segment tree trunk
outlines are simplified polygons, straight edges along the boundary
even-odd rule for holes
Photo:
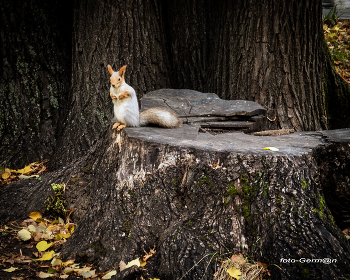
[[[114,2],[81,0],[76,2],[74,8],[73,53],[73,109],[58,147],[58,152],[51,163],[52,167],[57,167],[84,154],[97,140],[106,127],[111,116],[112,106],[108,93],[109,84],[107,68],[107,64],[111,64],[115,69],[127,63],[126,82],[134,87],[139,97],[152,90],[169,87],[176,88],[186,88],[207,92],[214,92],[224,99],[242,99],[255,101],[267,108],[269,121],[268,129],[293,128],[298,131],[346,127],[350,124],[349,108],[350,92],[339,76],[334,74],[329,53],[325,51],[321,20],[322,10],[320,1],[302,1],[282,2],[274,0],[264,1],[225,1],[220,3],[208,0],[203,3],[195,0],[185,1]]]
[[[299,130],[317,130],[350,126],[350,103],[349,88],[334,71],[331,59],[324,43],[321,19],[322,7],[319,1],[234,1],[215,2],[210,0],[202,1],[110,1],[76,0],[72,6],[66,2],[47,4],[34,1],[19,6],[14,2],[6,2],[2,8],[2,62],[1,66],[2,80],[1,126],[2,154],[9,163],[22,164],[50,156],[56,146],[56,152],[50,163],[52,168],[57,168],[70,161],[78,158],[91,148],[101,136],[111,117],[112,107],[108,94],[109,89],[107,63],[117,68],[127,63],[127,82],[134,87],[139,97],[150,91],[161,88],[186,88],[207,92],[214,92],[224,99],[242,99],[255,101],[268,109],[269,129],[292,128]],[[67,96],[70,76],[72,87],[71,95]],[[73,13],[73,25],[69,19],[69,13]],[[72,39],[70,35],[71,24],[73,29]],[[42,25],[46,28],[34,28]]]
[[[148,261],[147,270],[151,277],[174,279],[212,279],[220,259],[229,257],[234,253],[243,253],[253,259],[270,265],[272,279],[322,279],[334,279],[338,276],[350,273],[350,247],[337,225],[327,205],[329,185],[334,181],[333,174],[329,172],[334,160],[337,167],[336,185],[340,186],[346,202],[349,198],[349,176],[343,172],[350,159],[350,129],[322,132],[305,132],[286,135],[261,137],[239,133],[212,134],[208,132],[202,132],[198,124],[185,124],[179,129],[165,129],[152,127],[126,128],[120,132],[113,131],[110,126],[101,140],[85,155],[64,168],[43,177],[42,182],[16,183],[0,190],[1,199],[0,214],[4,221],[21,218],[32,211],[44,211],[44,201],[50,194],[50,184],[66,182],[67,209],[77,208],[72,217],[79,222],[73,235],[64,246],[62,253],[65,258],[73,258],[79,261],[86,259],[92,260],[102,271],[117,266],[121,260],[127,262],[143,255],[143,249],[155,248],[157,254]],[[185,103],[202,105],[208,94],[202,94],[202,103],[198,93],[188,91],[189,98]],[[334,204],[331,195],[331,204],[338,215],[349,215],[349,210]],[[149,94],[149,98],[170,95],[164,91]],[[180,93],[173,91],[172,96],[185,102]],[[278,152],[263,150],[267,146],[280,148]],[[197,109],[189,106],[187,110],[196,114]],[[342,226],[349,226],[349,222],[343,220]],[[320,263],[330,258],[331,264]],[[172,100],[166,99],[164,104],[172,104]]]
[[[71,18],[66,11],[70,6],[69,1],[20,1],[5,0],[1,2],[0,43],[0,165],[5,165],[13,168],[22,167],[30,162],[49,158],[53,153],[56,146],[56,140],[62,129],[62,121],[65,117],[69,109],[70,65]]]

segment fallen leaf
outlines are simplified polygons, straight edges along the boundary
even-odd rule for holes
[[[33,225],[29,225],[28,228],[29,231],[32,232],[36,232],[36,227]]]
[[[30,239],[31,239],[31,234],[27,229],[24,229],[20,230],[17,234],[17,235],[21,240],[26,241]]]
[[[120,271],[124,271],[122,270],[126,269],[126,265],[124,261],[120,261],[119,266]]]
[[[259,262],[258,261],[258,265],[263,267],[266,268],[267,266],[267,264]]]
[[[38,233],[34,236],[34,240],[37,241],[39,241],[41,239],[42,235],[42,233]]]
[[[55,269],[51,268],[49,268],[47,273],[53,274],[57,271]]]
[[[89,278],[93,275],[95,275],[90,273],[92,272],[85,272],[80,275],[84,278]]]
[[[148,252],[144,250],[144,252],[147,254],[140,259],[142,260],[140,261],[145,262],[156,253],[155,246],[152,250],[151,248],[149,253],[146,253]]]
[[[106,280],[104,279],[109,279],[113,276],[117,274],[116,270],[113,270],[111,271],[102,277],[102,279],[103,279]]]
[[[131,267],[135,265],[139,267],[140,267],[140,261],[138,257],[137,259],[135,259],[127,263],[129,264],[126,265],[126,269],[127,268]]]
[[[54,276],[52,274],[43,272],[39,272],[41,273],[37,274],[38,277],[43,278],[48,278]]]
[[[52,243],[48,243],[45,241],[40,241],[36,246],[36,247],[39,252],[43,251],[47,251],[45,250],[52,246]]]
[[[38,219],[42,218],[42,214],[39,212],[31,212],[28,216],[35,221]]]
[[[28,164],[28,166],[25,166],[25,168],[18,170],[11,170],[11,172],[16,173],[20,173],[22,174],[27,173],[33,170],[31,168]]]
[[[239,255],[232,255],[231,260],[232,262],[237,263],[242,263],[246,262],[242,254],[237,254]]]
[[[47,260],[51,260],[53,256],[54,252],[53,250],[49,252],[47,252],[40,258],[36,260],[44,261]]]
[[[235,268],[236,267],[232,267],[228,269],[227,268],[227,273],[232,277],[236,279],[239,279],[241,275],[241,271]]]
[[[5,172],[2,174],[2,179],[6,180],[7,179],[10,177],[11,173]]]
[[[262,149],[264,150],[268,150],[275,151],[279,151],[279,149],[274,147],[266,147]]]
[[[7,269],[2,269],[3,271],[8,272],[12,272],[19,269],[20,268],[13,267],[11,267]]]
[[[61,280],[62,279],[65,279],[69,277],[69,275],[60,275]]]
[[[56,266],[61,266],[62,264],[62,260],[54,258],[53,258],[51,262],[51,264],[54,268]]]
[[[69,260],[65,262],[62,262],[62,265],[65,266],[69,266],[73,264],[74,264],[75,260]]]
[[[69,274],[73,273],[74,271],[74,269],[70,267],[66,267],[64,270],[64,273]]]

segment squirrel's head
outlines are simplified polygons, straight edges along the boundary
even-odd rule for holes
[[[127,65],[122,66],[118,72],[114,72],[111,66],[109,64],[108,66],[108,70],[111,76],[110,79],[111,84],[113,88],[119,88],[125,81],[124,77]]]

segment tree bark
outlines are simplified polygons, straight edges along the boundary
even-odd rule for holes
[[[112,106],[108,94],[108,80],[107,63],[117,68],[127,63],[126,81],[134,87],[139,98],[147,92],[161,88],[186,88],[207,92],[214,92],[224,99],[242,99],[256,101],[268,110],[269,129],[292,128],[298,131],[348,127],[350,123],[350,89],[335,72],[323,38],[321,21],[322,5],[317,0],[309,1],[293,0],[286,3],[274,0],[254,1],[163,1],[110,1],[76,0],[72,6],[65,2],[55,3],[51,6],[36,1],[30,2],[16,13],[23,16],[21,21],[14,20],[15,8],[23,6],[10,2],[3,6],[2,58],[2,95],[1,136],[7,150],[2,153],[9,163],[26,163],[51,155],[56,146],[56,152],[50,163],[51,168],[57,168],[70,161],[78,158],[91,148],[101,136],[112,116]],[[35,33],[31,37],[23,31],[28,26]],[[73,23],[66,19],[66,12],[73,13]],[[47,65],[56,66],[51,74],[47,69]],[[33,22],[46,28],[32,28]],[[49,42],[58,42],[53,45],[54,52],[49,47]],[[72,86],[71,95],[67,95],[70,82]],[[71,25],[73,29],[72,38],[68,35]],[[32,57],[32,50],[39,55]],[[72,59],[66,58],[72,51]],[[61,37],[66,46],[61,46]]]
[[[62,129],[62,121],[65,117],[69,109],[70,65],[71,18],[67,12],[70,6],[69,1],[22,1],[5,0],[1,2],[0,42],[0,165],[21,168],[28,163],[49,158],[53,153],[56,146],[56,141]]]
[[[349,222],[341,218],[349,214],[348,208],[335,204],[330,188],[333,183],[337,183],[336,191],[342,193],[345,202],[349,200],[349,176],[345,171],[350,160],[350,129],[330,131],[294,133],[286,135],[260,137],[241,133],[212,134],[201,132],[198,124],[184,124],[180,129],[165,129],[153,127],[126,128],[120,132],[113,131],[110,125],[103,137],[87,154],[63,168],[43,176],[42,181],[18,182],[0,189],[1,198],[0,213],[3,222],[24,217],[31,211],[44,211],[44,201],[51,193],[50,183],[66,183],[67,209],[78,208],[71,217],[79,223],[74,233],[64,246],[61,252],[65,258],[90,259],[103,271],[117,266],[121,260],[127,262],[143,255],[144,251],[154,247],[157,252],[148,262],[147,271],[151,277],[175,279],[212,279],[220,259],[227,258],[234,253],[243,253],[256,261],[268,264],[274,279],[335,279],[339,276],[349,274],[350,247],[336,223],[339,219],[344,227],[349,226]],[[338,217],[334,218],[328,207],[328,199]],[[267,146],[280,148],[278,152],[263,150]],[[319,263],[325,259],[331,259],[331,264]],[[335,177],[329,170],[337,166]],[[168,99],[164,104],[172,103]],[[302,262],[309,259],[311,263]]]
[[[73,52],[73,110],[66,124],[66,130],[58,146],[59,152],[51,163],[53,167],[61,166],[70,160],[78,158],[94,144],[106,127],[111,116],[112,107],[108,94],[108,74],[106,68],[108,63],[116,68],[128,64],[126,76],[127,82],[134,87],[139,97],[152,90],[169,87],[176,88],[188,88],[205,92],[214,92],[224,99],[242,99],[255,101],[268,109],[268,129],[292,128],[298,131],[346,127],[350,124],[349,113],[349,89],[334,72],[330,56],[325,49],[321,23],[322,7],[318,1],[303,1],[281,2],[273,0],[263,1],[246,1],[216,2],[207,0],[204,4],[196,0],[184,1],[117,2],[81,0],[75,3],[74,9]]]

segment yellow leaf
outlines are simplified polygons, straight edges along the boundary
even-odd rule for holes
[[[232,277],[236,279],[239,279],[241,275],[241,271],[235,268],[236,267],[232,267],[228,269],[227,268],[227,273]]]
[[[24,229],[20,230],[17,234],[20,239],[24,241],[26,241],[30,239],[31,239],[31,234],[27,229]]]
[[[143,267],[147,264],[145,260],[144,263],[141,259],[140,263],[140,267]]]
[[[323,29],[325,32],[328,28],[327,24],[323,24]]]
[[[33,212],[28,215],[28,216],[35,221],[38,219],[42,218],[42,216],[40,212]]]
[[[66,239],[70,237],[72,235],[70,234],[59,234],[61,238],[62,238],[62,237]]]
[[[113,276],[116,275],[117,271],[116,273],[116,270],[113,270],[111,271],[102,277],[102,279],[105,279],[103,280],[108,279],[109,279]]]
[[[328,38],[331,39],[332,39],[337,36],[335,33],[330,33],[329,35],[328,33]]]
[[[6,180],[7,179],[10,177],[10,173],[6,172],[2,174],[2,179]]]
[[[12,272],[18,269],[20,269],[15,267],[11,267],[7,269],[2,269],[3,271],[8,272]]]
[[[33,170],[31,168],[28,164],[28,166],[25,166],[25,168],[17,170],[11,170],[11,172],[16,173],[22,173],[20,174],[25,173],[27,173]]]
[[[150,280],[161,280],[158,278],[150,278]]]
[[[138,257],[137,259],[135,259],[127,263],[126,268],[133,267],[131,266],[138,265],[136,266],[140,267],[140,262]]]
[[[262,149],[264,150],[268,150],[275,151],[279,151],[279,149],[274,147],[266,147]]]
[[[47,260],[51,260],[53,256],[54,252],[53,250],[49,252],[47,252],[40,258],[36,260],[44,261]]]
[[[48,243],[45,241],[40,241],[36,246],[36,247],[39,252],[43,251],[47,251],[45,250],[47,249],[54,243]]]

